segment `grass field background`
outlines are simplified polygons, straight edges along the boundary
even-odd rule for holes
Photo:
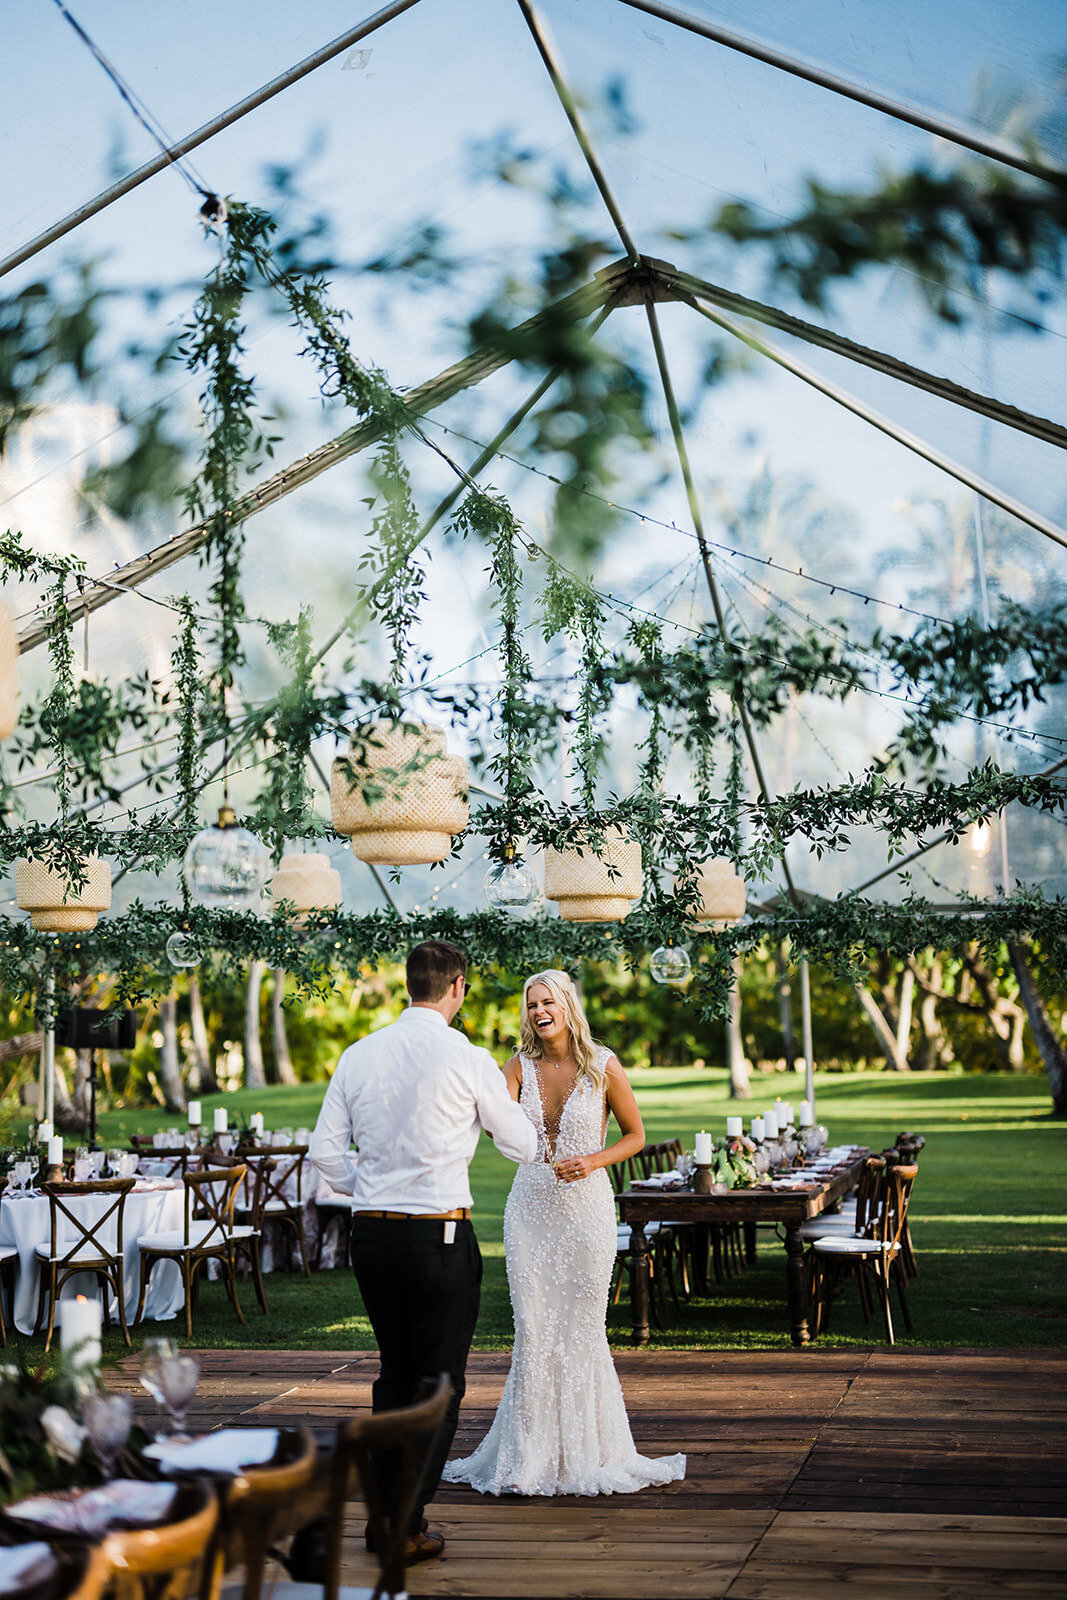
[[[909,1296],[915,1327],[913,1342],[925,1346],[1048,1347],[1067,1344],[1067,1124],[1052,1118],[1044,1080],[1023,1074],[890,1076],[878,1074],[825,1075],[817,1079],[818,1113],[835,1142],[852,1142],[880,1149],[906,1128],[920,1131],[927,1140],[913,1197],[913,1234],[922,1271]],[[198,1346],[367,1349],[374,1344],[350,1271],[339,1269],[312,1275],[273,1273],[266,1279],[272,1314],[262,1317],[248,1283],[241,1294],[248,1325],[238,1324],[219,1284],[204,1286],[192,1341]],[[757,1264],[700,1299],[689,1301],[675,1325],[653,1333],[653,1345],[663,1348],[790,1349],[785,1303],[784,1251],[773,1235],[761,1230]],[[712,1070],[644,1070],[631,1074],[650,1140],[681,1136],[689,1149],[700,1127],[722,1135],[727,1113],[756,1114],[779,1094],[798,1102],[803,1080],[778,1074],[756,1079],[751,1103],[730,1102],[725,1074]],[[476,1226],[485,1261],[484,1298],[474,1347],[489,1350],[510,1347],[512,1325],[503,1258],[502,1212],[514,1170],[483,1137],[471,1169]],[[203,1102],[207,1127],[215,1104],[226,1104],[232,1117],[262,1109],[268,1127],[313,1125],[323,1093],[321,1084],[238,1092]],[[833,1332],[811,1349],[880,1343],[880,1324],[864,1325],[854,1290],[835,1306]],[[105,1147],[174,1123],[161,1110],[104,1111],[99,1136]],[[626,1297],[608,1318],[613,1343],[629,1342]],[[181,1324],[145,1324],[143,1332],[179,1331]],[[112,1332],[107,1348],[118,1355],[122,1341]]]

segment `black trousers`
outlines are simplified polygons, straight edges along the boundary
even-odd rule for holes
[[[414,1403],[421,1381],[447,1371],[453,1381],[453,1396],[430,1454],[408,1532],[415,1533],[421,1528],[426,1503],[433,1498],[454,1436],[465,1385],[466,1363],[479,1309],[482,1262],[472,1223],[456,1221],[454,1242],[444,1243],[445,1225],[442,1221],[392,1220],[355,1215],[351,1228],[351,1263],[379,1347],[380,1373],[372,1388],[374,1412],[399,1408]],[[397,1504],[400,1461],[397,1452],[380,1452],[375,1463],[384,1510],[392,1522]]]

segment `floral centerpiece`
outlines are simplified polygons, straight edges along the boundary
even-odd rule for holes
[[[82,1412],[88,1396],[96,1392],[91,1377],[61,1358],[55,1365],[21,1358],[0,1363],[0,1506],[39,1492],[58,1491],[100,1484],[105,1476],[99,1453],[92,1445]],[[126,1462],[134,1467],[148,1437],[136,1427],[126,1444]]]
[[[713,1149],[712,1160],[712,1179],[715,1184],[722,1184],[728,1189],[753,1187],[759,1182],[759,1176],[753,1159],[755,1144],[745,1136],[728,1138],[724,1143]]]

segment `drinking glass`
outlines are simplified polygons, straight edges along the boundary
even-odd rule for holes
[[[161,1357],[157,1370],[163,1402],[171,1418],[173,1427],[172,1438],[173,1442],[187,1442],[189,1436],[184,1431],[186,1412],[196,1393],[200,1371],[198,1362],[192,1355],[176,1353]]]
[[[109,1173],[112,1177],[122,1176],[122,1163],[125,1152],[117,1147],[107,1150],[107,1165]]]
[[[33,1160],[21,1159],[15,1162],[14,1169],[16,1181],[20,1190],[24,1190],[33,1177],[35,1166]]]
[[[141,1353],[139,1381],[161,1412],[165,1407],[160,1376],[160,1368],[163,1361],[172,1358],[178,1354],[178,1348],[173,1338],[163,1337],[145,1338]]]
[[[94,1389],[83,1398],[83,1420],[90,1440],[101,1462],[105,1478],[110,1480],[114,1475],[116,1460],[129,1435],[133,1414],[132,1400],[127,1394],[102,1392]]]
[[[91,1179],[93,1175],[92,1163],[88,1156],[75,1156],[73,1167],[75,1182],[85,1182]]]

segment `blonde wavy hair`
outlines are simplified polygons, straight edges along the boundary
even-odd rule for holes
[[[597,1044],[593,1039],[580,997],[570,976],[562,970],[550,969],[530,976],[523,985],[519,1034],[521,1051],[533,1059],[543,1059],[542,1041],[530,1021],[528,1009],[528,992],[537,982],[548,988],[554,1000],[563,1007],[564,1019],[569,1030],[573,1055],[578,1067],[578,1075],[589,1080],[598,1092],[604,1092],[607,1072],[599,1065]]]

